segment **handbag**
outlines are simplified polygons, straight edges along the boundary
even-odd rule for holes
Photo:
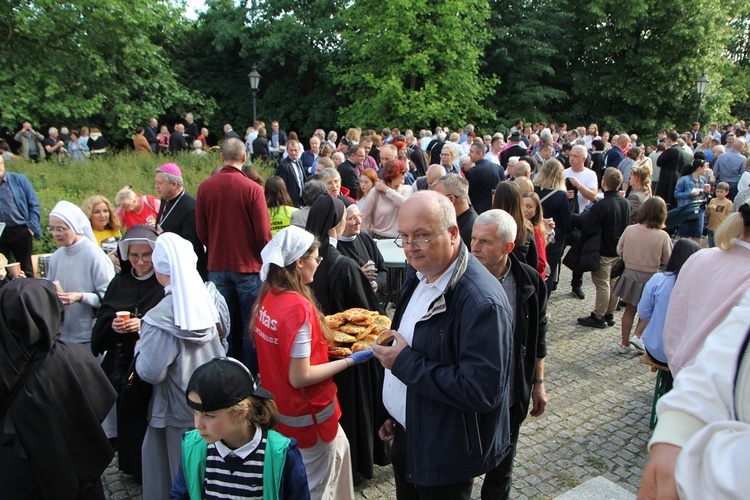
[[[117,410],[119,469],[124,473],[133,475],[136,481],[140,482],[142,474],[141,459],[141,448],[148,425],[148,410],[153,391],[153,386],[142,380],[135,370],[138,354],[133,359],[128,370],[126,381],[120,393],[117,404]]]
[[[612,267],[610,273],[610,278],[612,279],[619,278],[623,273],[625,269],[624,259],[619,259]]]

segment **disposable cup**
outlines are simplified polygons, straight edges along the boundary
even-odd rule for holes
[[[131,313],[128,311],[118,311],[117,313],[116,311],[116,316],[124,321],[128,321],[130,319]]]
[[[20,263],[15,263],[9,264],[5,266],[9,278],[12,279],[18,278],[20,275]]]

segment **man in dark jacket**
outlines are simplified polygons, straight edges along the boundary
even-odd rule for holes
[[[528,155],[528,151],[522,142],[521,132],[515,131],[509,137],[509,142],[513,145],[502,152],[500,156],[500,161],[503,169],[507,169],[509,160],[512,157],[522,157]]]
[[[512,341],[510,305],[500,284],[469,252],[460,240],[454,209],[446,197],[433,191],[419,191],[409,198],[398,212],[399,234],[396,244],[403,246],[410,268],[393,320],[394,345],[389,346],[373,345],[373,352],[386,369],[383,388],[384,414],[379,432],[380,439],[393,440],[392,456],[397,498],[470,498],[474,477],[495,468],[510,451],[508,382]]]
[[[191,243],[197,257],[197,269],[203,280],[207,281],[207,256],[203,245],[197,235],[195,219],[195,199],[184,188],[184,183],[180,167],[174,163],[167,163],[155,170],[155,182],[154,186],[161,199],[160,209],[157,218],[157,233],[172,232],[177,234]]]
[[[519,261],[512,253],[517,230],[517,226],[513,218],[505,211],[494,209],[485,212],[475,220],[471,247],[472,253],[498,280],[505,291],[513,311],[513,347],[510,378],[510,417],[512,450],[498,467],[486,474],[482,488],[482,498],[487,500],[508,499],[510,494],[513,463],[520,426],[528,413],[529,401],[533,400],[532,416],[540,416],[545,410],[547,399],[544,384],[544,359],[546,355],[546,331],[547,327],[546,308],[546,287],[538,272],[533,268]]]
[[[591,315],[578,318],[578,323],[584,326],[599,328],[614,325],[613,313],[616,307],[618,298],[610,294],[611,287],[610,272],[612,267],[619,258],[617,251],[619,239],[629,222],[631,209],[629,203],[618,191],[623,180],[621,171],[613,167],[608,167],[603,174],[602,183],[604,198],[596,202],[584,217],[581,238],[584,242],[590,236],[596,237],[595,233],[600,231],[599,268],[591,272],[592,281],[596,288],[596,299],[595,308]]]
[[[274,175],[283,179],[292,202],[295,207],[299,208],[301,201],[301,194],[304,183],[307,176],[302,163],[299,158],[300,148],[299,142],[295,140],[288,141],[287,150],[288,156],[280,161]]]
[[[469,183],[469,197],[476,213],[480,214],[491,208],[492,204],[492,194],[501,179],[500,174],[499,167],[495,164],[485,159],[484,149],[482,145],[476,143],[471,145],[469,155],[475,166],[465,171],[466,178]]]
[[[170,137],[169,149],[171,153],[176,154],[183,151],[187,151],[189,148],[185,135],[185,129],[184,125],[179,123],[175,125],[174,130]]]
[[[337,166],[337,170],[341,176],[341,184],[349,190],[349,196],[356,199],[356,195],[359,184],[359,177],[357,170],[364,160],[366,155],[365,148],[360,145],[358,145],[349,151],[349,158]]]

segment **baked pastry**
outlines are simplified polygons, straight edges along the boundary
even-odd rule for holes
[[[386,330],[382,332],[381,332],[376,341],[378,345],[386,345],[391,341],[394,339],[394,330]]]
[[[351,348],[352,352],[357,352],[367,350],[372,348],[372,343],[365,340],[360,340],[352,344]]]
[[[357,341],[357,338],[353,336],[335,329],[333,332],[334,336],[334,341],[341,344],[351,344]]]
[[[338,330],[345,333],[356,336],[358,338],[363,337],[366,333],[369,327],[350,323],[339,326]]]
[[[368,326],[372,324],[372,317],[369,310],[361,308],[351,308],[341,313],[351,323],[359,325]]]
[[[352,349],[344,347],[328,347],[328,352],[329,356],[343,357],[351,355],[353,353]]]
[[[325,322],[328,327],[333,330],[337,329],[347,321],[346,317],[341,313],[325,316]]]

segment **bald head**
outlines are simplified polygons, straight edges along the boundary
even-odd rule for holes
[[[426,173],[426,180],[429,189],[434,183],[434,182],[444,175],[445,175],[445,168],[441,165],[435,164],[431,164]]]
[[[744,153],[746,146],[746,140],[742,138],[736,138],[732,144],[732,148],[736,151],[742,153]]]

